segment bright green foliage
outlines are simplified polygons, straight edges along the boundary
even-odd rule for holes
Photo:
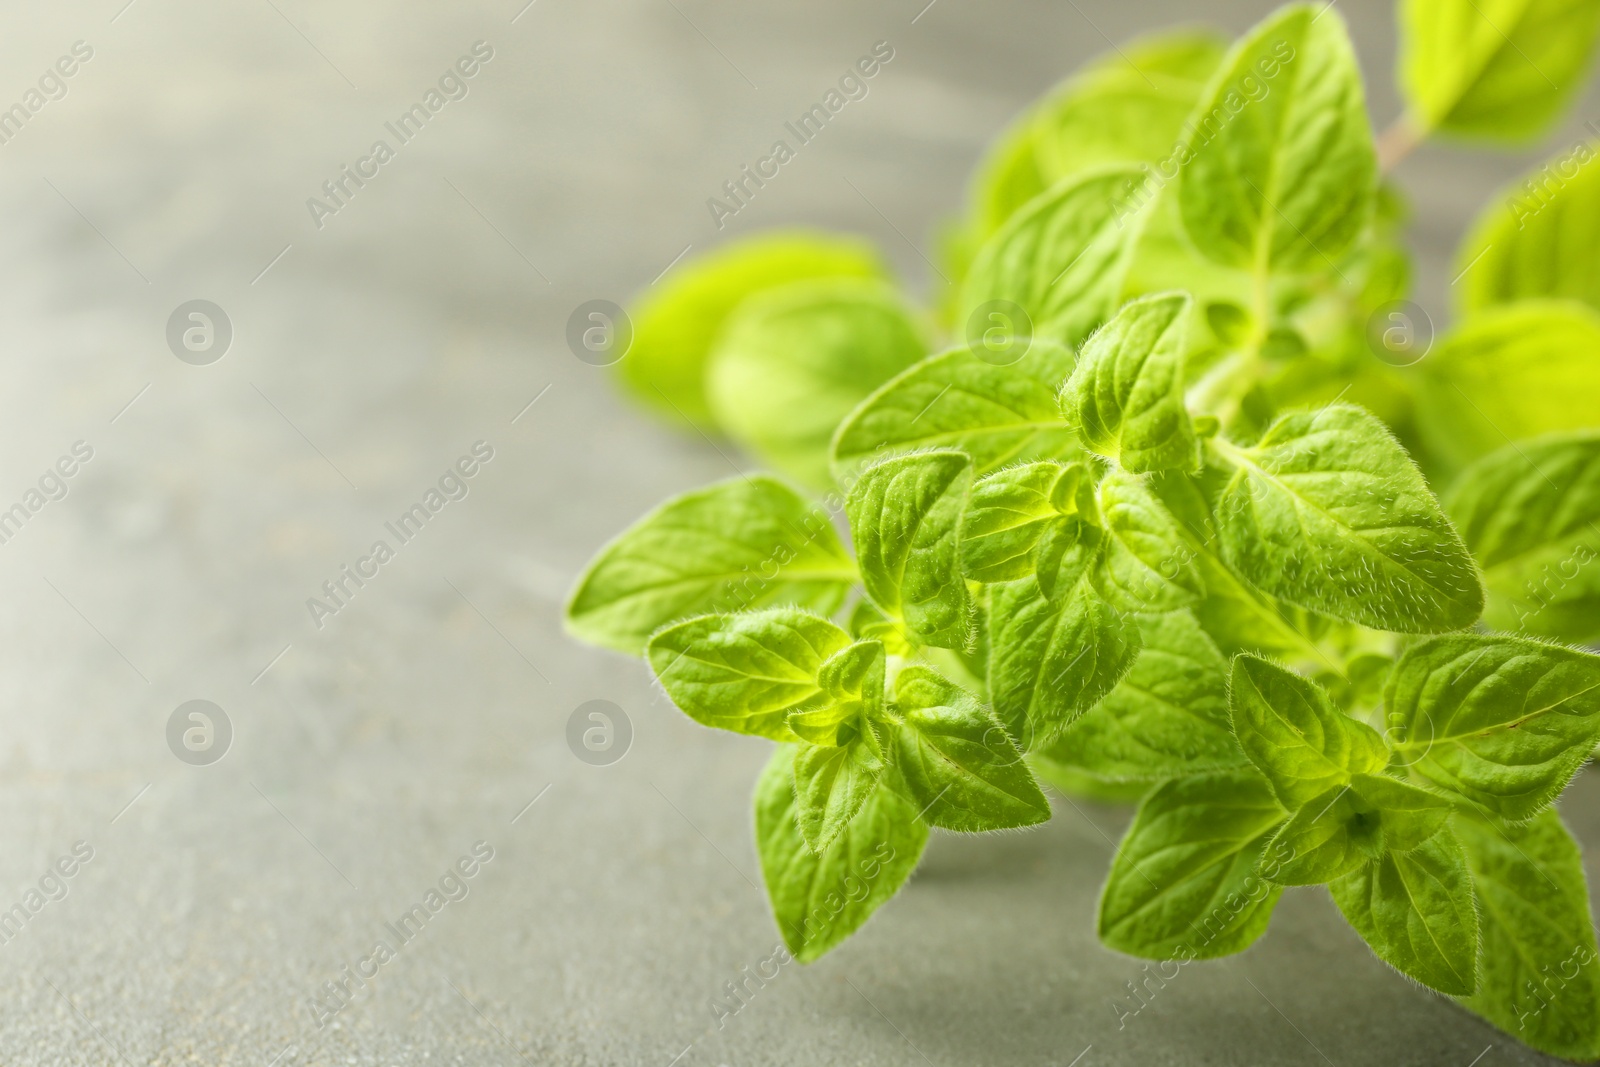
[[[1411,647],[1398,661],[1384,694],[1389,733],[1400,759],[1415,773],[1478,810],[1512,821],[1529,819],[1553,801],[1587,757],[1600,734],[1600,657],[1559,646],[1504,636],[1463,634],[1434,638]]]
[[[960,323],[987,301],[1006,300],[1022,308],[1032,323],[1031,335],[1072,345],[1077,343],[1113,314],[1133,249],[1131,238],[1143,220],[1138,211],[1126,216],[1119,209],[1129,187],[1142,176],[1138,169],[1124,166],[1098,170],[1064,181],[1027,203],[982,247],[964,284],[960,301]]]
[[[1198,469],[1198,445],[1183,398],[1186,325],[1193,303],[1186,293],[1175,293],[1143,298],[1126,304],[1108,324],[1088,341],[1061,398],[1064,413],[1074,422],[1086,446],[1133,472]]]
[[[1565,1058],[1590,1061],[1600,1055],[1600,966],[1583,865],[1576,843],[1554,811],[1549,809],[1526,824],[1504,824],[1460,814],[1452,822],[1463,845],[1480,907],[1480,978],[1478,991],[1464,1003],[1525,1043]]]
[[[895,734],[894,763],[909,796],[929,824],[953,830],[973,831],[1020,827],[1048,820],[1050,807],[1006,729],[975,698],[925,667],[906,667],[897,678],[895,696],[902,722]]]
[[[794,755],[795,816],[803,839],[812,851],[822,853],[830,847],[876,790],[885,768],[880,744],[870,724],[865,731],[844,745],[830,746],[799,744]]]
[[[906,799],[883,787],[871,794],[828,851],[818,854],[806,845],[797,823],[792,747],[780,746],[762,774],[754,797],[756,839],[764,879],[776,922],[789,949],[800,962],[815,960],[851,935],[907,881],[927,842],[928,830]]]
[[[966,259],[1020,208],[1052,184],[1041,172],[1032,122],[1021,120],[1005,130],[990,148],[978,168],[971,192],[972,202],[970,233],[956,237],[972,244],[964,249]],[[971,263],[962,262],[963,271]]]
[[[1059,739],[1038,754],[1039,759],[1061,766],[1074,767],[1102,779],[1114,781],[1158,780],[1245,765],[1246,759],[1233,735],[1228,708],[1228,663],[1189,612],[1173,612],[1139,619],[1143,649],[1124,679],[1096,706],[1076,722]]]
[[[602,550],[572,593],[566,626],[584,641],[645,657],[666,695],[696,722],[781,743],[755,795],[757,844],[775,917],[794,956],[808,962],[836,946],[909,879],[932,826],[963,833],[1027,828],[1051,817],[1036,775],[1067,793],[1139,805],[1103,889],[1097,929],[1114,950],[1179,962],[1240,952],[1262,935],[1284,887],[1322,885],[1378,958],[1545,1052],[1600,1057],[1600,967],[1580,855],[1551,807],[1600,741],[1600,657],[1577,648],[1600,633],[1600,197],[1585,144],[1510,191],[1460,253],[1463,323],[1434,346],[1407,296],[1404,197],[1377,173],[1360,76],[1338,10],[1320,1],[1281,8],[1231,47],[1193,30],[1124,45],[1058,87],[1009,128],[982,167],[967,220],[947,244],[954,278],[930,339],[914,302],[862,270],[759,245],[676,273],[657,310],[687,338],[663,358],[647,322],[637,375],[691,419],[706,389],[721,431],[824,494],[815,504],[763,474],[740,478],[671,500]],[[1428,130],[1507,140],[1549,122],[1592,44],[1598,0],[1404,0],[1411,113],[1382,138],[1387,164]],[[1527,73],[1538,63],[1561,87],[1543,87]],[[1015,344],[992,343],[998,314]],[[1453,475],[1448,509],[1434,494]]]
[[[1336,404],[1316,411],[1281,416],[1253,448],[1219,447],[1220,454],[1234,469],[1218,507],[1224,556],[1243,575],[1263,591],[1303,607],[1376,628],[1409,633],[1427,633],[1466,627],[1482,613],[1483,591],[1474,563],[1413,462],[1378,419],[1357,408]]]
[[[947,270],[959,278],[982,243],[1022,206],[1057,183],[1109,164],[1141,164],[1149,174],[1131,175],[1118,194],[1120,212],[1131,213],[1153,196],[1153,185],[1174,178],[1181,163],[1177,148],[1186,122],[1227,48],[1227,41],[1208,31],[1185,28],[1118,45],[1045,96],[997,139],[978,168],[969,197],[968,220],[952,240]],[[1130,281],[1135,275],[1193,286],[1196,260],[1171,204],[1161,201],[1148,221],[1130,268]],[[1145,289],[1163,288],[1159,282]]]
[[[1113,606],[1132,612],[1156,612],[1180,609],[1198,603],[1205,591],[1193,551],[1187,546],[1178,523],[1150,489],[1146,478],[1117,470],[1106,477],[1099,485],[1099,507],[1106,533],[1104,563],[1096,575],[1098,587]]]
[[[759,612],[703,616],[667,627],[651,637],[646,655],[659,681],[677,706],[703,725],[785,741],[796,740],[787,723],[788,714],[816,700],[823,692],[818,676],[825,661],[851,644],[847,633],[827,620],[796,609],[771,609]]]
[[[1438,991],[1465,997],[1474,992],[1479,931],[1472,884],[1461,844],[1446,827],[1410,852],[1386,851],[1330,884],[1331,894],[1343,915],[1382,960],[1410,977]]]
[[[761,475],[731,479],[671,500],[643,518],[601,550],[578,581],[566,607],[567,630],[583,640],[629,654],[640,654],[650,634],[667,623],[701,614],[788,604],[828,614],[836,610],[860,576],[825,513],[776,479]]]
[[[1286,817],[1264,780],[1249,770],[1203,773],[1166,782],[1144,799],[1119,849],[1100,900],[1099,935],[1108,946],[1136,956],[1158,959],[1210,958],[1240,952],[1262,935],[1282,889],[1256,873],[1270,837]]]
[[[1056,528],[1076,519],[1088,472],[1081,464],[1062,465],[1051,462],[1040,462],[1001,470],[979,480],[974,486],[961,520],[959,553],[961,570],[969,580],[989,583],[1019,579],[1036,573],[1035,551],[1040,541]]]
[[[1600,167],[1593,166],[1598,148],[1592,143],[1578,143],[1506,188],[1481,214],[1460,247],[1454,272],[1458,275],[1459,306],[1465,314],[1520,300],[1547,298],[1576,300],[1600,310]]]
[[[1593,357],[1600,348],[1600,312],[1575,302],[1528,300],[1486,310],[1443,339],[1419,367],[1422,372],[1417,411],[1418,425],[1426,443],[1441,459],[1457,466],[1508,444],[1545,433],[1600,427],[1600,362]]]
[[[726,320],[747,297],[781,285],[809,278],[834,277],[876,278],[886,275],[882,260],[869,244],[853,237],[807,232],[765,234],[733,243],[711,254],[687,260],[678,266],[632,309],[633,343],[615,370],[636,398],[668,420],[712,429],[715,425],[705,390],[706,362]]]
[[[1086,580],[1052,600],[1043,595],[1035,578],[989,586],[989,650],[987,683],[995,710],[1015,739],[1028,751],[1042,747],[1111,691],[1130,669],[1140,649],[1140,634],[1132,618],[1110,607]]]
[[[1297,3],[1268,18],[1234,47],[1195,113],[1183,153],[1185,164],[1178,195],[1184,226],[1199,251],[1215,263],[1256,273],[1330,273],[1366,225],[1374,193],[1376,163],[1358,67],[1338,11]]]
[[[969,257],[1022,206],[1057,182],[1098,166],[1123,163],[1155,163],[1170,158],[1190,112],[1227,48],[1226,41],[1210,32],[1184,29],[1122,44],[1085,67],[1038,102],[998,137],[976,170],[969,194],[968,218],[956,240],[962,260]]]
[[[1314,636],[1327,630],[1330,621],[1267,595],[1250,584],[1222,558],[1221,545],[1211,501],[1217,491],[1216,479],[1221,473],[1211,467],[1198,479],[1167,473],[1152,476],[1147,483],[1179,525],[1205,588],[1206,598],[1192,610],[1206,632],[1224,652],[1251,650],[1267,653],[1301,656],[1314,653]]]
[[[946,451],[909,455],[887,461],[867,470],[852,489],[846,504],[866,590],[878,606],[891,617],[901,619],[912,633],[928,644],[961,649],[971,641],[973,608],[957,562],[958,527],[971,481],[971,462],[963,452]]]
[[[771,465],[811,486],[829,485],[829,442],[840,420],[876,388],[925,356],[931,346],[915,313],[896,292],[883,283],[858,279],[830,279],[801,282],[776,288],[744,301],[719,334],[709,365],[707,394],[722,430]]]
[[[1412,123],[1422,132],[1436,130],[1465,137],[1514,143],[1524,141],[1547,128],[1572,96],[1590,59],[1600,21],[1600,5],[1593,0],[1402,0],[1400,20],[1402,41],[1401,82],[1410,104]]]
[[[840,424],[832,443],[835,478],[848,485],[863,467],[889,456],[921,449],[957,448],[971,455],[975,474],[984,474],[1011,463],[1065,456],[1078,450],[1075,436],[1056,408],[1055,391],[1074,363],[1071,350],[1036,339],[1020,361],[1005,368],[986,362],[963,346],[931,357],[882,386]]]
[[[1226,52],[1227,42],[1208,32],[1181,30],[1131,42],[1091,64],[1040,106],[1033,123],[1034,149],[1042,173],[1054,181],[1099,165],[1130,162],[1156,162],[1171,153],[1198,98]]]
[[[1325,691],[1314,682],[1266,660],[1243,654],[1234,659],[1229,686],[1229,703],[1235,734],[1247,757],[1266,778],[1282,806],[1293,811],[1327,792],[1348,785],[1352,775],[1379,773],[1389,758],[1382,738],[1370,727],[1351,718],[1333,705]]]
[[[887,655],[905,657],[915,654],[917,645],[897,620],[890,618],[869,599],[862,597],[851,609],[848,628],[853,635],[862,640],[875,640],[883,645]]]
[[[1281,885],[1310,885],[1332,882],[1390,851],[1400,853],[1415,849],[1441,830],[1452,810],[1447,799],[1389,777],[1356,774],[1347,784],[1333,787],[1306,802],[1276,836],[1267,854],[1281,860],[1271,879]]]
[[[847,746],[866,730],[869,723],[882,719],[884,714],[886,657],[884,644],[877,640],[862,640],[830,656],[817,670],[817,684],[822,693],[815,706],[791,713],[788,718],[789,728],[802,740],[813,745],[828,746]]]
[[[1051,526],[1040,540],[1035,554],[1036,580],[1045,597],[1053,602],[1074,594],[1080,582],[1098,565],[1096,588],[1104,591],[1108,584],[1105,580],[1105,563],[1109,549],[1108,532],[1095,524],[1091,516],[1097,513],[1099,501],[1093,500],[1094,511],[1086,509]]]
[[[1600,499],[1600,433],[1588,431],[1546,437],[1500,449],[1472,465],[1458,477],[1447,506],[1483,573],[1489,597],[1484,619],[1495,627],[1569,641],[1592,643],[1600,639]]]

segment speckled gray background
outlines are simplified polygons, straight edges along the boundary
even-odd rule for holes
[[[1499,1067],[1542,1060],[1374,961],[1319,890],[1288,893],[1264,942],[1237,959],[1188,968],[1121,1030],[1111,1004],[1141,967],[1096,945],[1092,905],[1126,812],[1058,800],[1056,820],[1030,834],[935,838],[915,880],[863,933],[816,966],[791,966],[719,1030],[708,1004],[775,943],[749,835],[747,797],[766,744],[700,729],[655,698],[641,666],[567,642],[559,628],[560,596],[596,545],[667,494],[728,475],[731,459],[642,418],[563,345],[565,318],[584,299],[627,300],[682,252],[761,227],[801,221],[867,232],[919,288],[931,226],[954,205],[981,146],[1019,106],[1113,39],[1199,15],[1237,31],[1270,8],[1263,3],[880,1],[782,5],[682,0],[358,4],[279,0],[71,0],[0,11],[0,106],[9,105],[78,39],[95,55],[0,153],[0,308],[7,374],[0,400],[0,507],[8,506],[79,439],[94,459],[0,551],[0,911],[19,899],[80,839],[95,855],[0,953],[0,1064],[936,1065],[1381,1064]],[[1399,172],[1416,197],[1425,304],[1444,307],[1454,235],[1518,161],[1429,148]],[[880,38],[897,53],[871,86],[719,235],[703,202]],[[464,501],[453,503],[319,631],[304,603],[478,439],[495,449]],[[315,229],[304,202],[478,39],[495,58],[344,210]],[[307,998],[369,953],[384,929],[480,839],[495,857],[335,1022],[318,1030]],[[636,735],[625,760],[599,769],[575,760],[563,738],[573,708],[598,697],[625,707]],[[163,338],[168,314],[193,297],[221,304],[236,330],[226,358],[202,368],[175,360]],[[222,705],[236,733],[221,763],[186,767],[165,746],[167,716],[193,697]],[[1389,4],[1344,0],[1383,121],[1395,113]],[[1600,841],[1592,778],[1564,804],[1583,841]]]

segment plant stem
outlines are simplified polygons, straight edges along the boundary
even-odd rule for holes
[[[1424,141],[1426,130],[1407,112],[1398,117],[1377,139],[1377,150],[1380,172],[1386,175]]]
[[[1260,376],[1260,352],[1268,332],[1268,318],[1270,306],[1270,277],[1264,267],[1254,271],[1252,301],[1252,322],[1249,336],[1243,340],[1238,348],[1217,361],[1186,393],[1186,403],[1191,411],[1216,417],[1225,426],[1236,414],[1243,396],[1255,385]]]
[[[1222,423],[1232,416],[1232,406],[1237,381],[1248,364],[1248,358],[1244,350],[1239,350],[1226,355],[1207,371],[1202,376],[1187,392],[1185,399],[1186,405],[1192,413],[1215,416]]]

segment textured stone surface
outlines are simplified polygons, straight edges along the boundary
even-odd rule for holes
[[[79,839],[94,856],[0,953],[0,1060],[8,1064],[994,1064],[1532,1064],[1541,1059],[1375,962],[1318,890],[1288,894],[1264,943],[1234,960],[1188,968],[1121,1028],[1111,1004],[1141,967],[1095,944],[1093,903],[1126,812],[1058,799],[1056,819],[1035,833],[934,841],[916,880],[855,939],[814,967],[791,966],[719,1030],[707,1005],[777,940],[759,886],[746,802],[766,745],[699,729],[653,696],[641,666],[568,643],[559,632],[560,596],[593,548],[666,494],[724,476],[741,461],[648,422],[563,347],[566,316],[583,299],[626,300],[681,253],[757,227],[806,222],[869,232],[916,286],[931,277],[922,252],[983,144],[1017,108],[1111,39],[1199,15],[1238,31],[1268,3],[978,3],[962,0],[760,5],[702,0],[374,5],[268,0],[216,4],[99,0],[0,15],[0,103],[10,104],[80,38],[95,55],[0,153],[7,387],[0,396],[0,506],[8,506],[79,439],[94,457],[0,552],[0,907],[20,898]],[[1429,307],[1445,307],[1453,236],[1516,161],[1430,149],[1406,164]],[[896,47],[892,64],[720,234],[703,203],[880,38]],[[464,500],[452,503],[319,630],[304,603],[480,439],[495,449]],[[495,57],[339,214],[314,227],[304,203],[480,38]],[[347,1010],[319,1031],[307,998],[362,959],[396,919],[481,839],[495,855]],[[636,733],[627,758],[602,769],[575,760],[563,738],[573,708],[598,697],[625,707]],[[163,337],[173,307],[199,296],[224,307],[236,332],[225,359],[204,368],[175,360]],[[167,717],[193,697],[225,708],[235,736],[221,763],[186,767],[166,748]],[[1388,4],[1348,1],[1380,118],[1394,113]],[[1600,840],[1591,779],[1565,805],[1584,841]]]

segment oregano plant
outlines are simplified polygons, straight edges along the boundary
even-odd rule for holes
[[[948,291],[928,310],[897,289],[872,251],[854,239],[792,233],[750,240],[683,267],[639,312],[623,380],[671,418],[727,435],[778,472],[742,475],[669,501],[604,546],[572,591],[566,624],[579,639],[644,659],[670,700],[697,723],[776,743],[754,795],[756,846],[776,924],[795,958],[813,961],[850,936],[912,876],[932,829],[968,833],[1023,829],[1052,817],[1044,788],[1138,804],[1107,876],[1094,923],[1109,948],[1146,959],[1187,961],[1238,953],[1264,934],[1283,891],[1318,885],[1380,960],[1538,1049],[1574,1059],[1600,1058],[1600,962],[1580,853],[1553,805],[1600,740],[1600,571],[1600,181],[1581,169],[1488,209],[1462,246],[1461,322],[1413,367],[1408,347],[1375,349],[1410,281],[1403,196],[1385,171],[1425,138],[1525,144],[1557,120],[1594,48],[1600,0],[1402,0],[1401,80],[1407,112],[1375,136],[1351,44],[1332,4],[1286,6],[1234,42],[1191,29],[1130,42],[1053,89],[1005,131],[979,168],[966,214],[945,233]]]

